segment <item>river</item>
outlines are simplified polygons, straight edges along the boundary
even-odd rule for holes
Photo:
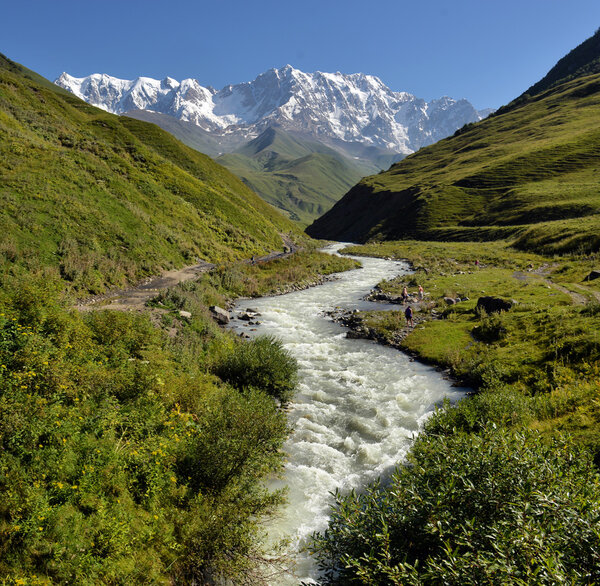
[[[363,268],[339,274],[339,278],[316,287],[280,296],[241,301],[235,309],[256,308],[260,313],[260,325],[246,325],[237,319],[232,322],[233,328],[253,336],[264,334],[277,336],[299,362],[299,384],[289,412],[289,421],[293,431],[285,446],[288,457],[283,481],[272,482],[272,488],[287,487],[289,503],[270,529],[271,539],[290,538],[289,554],[296,560],[295,576],[273,582],[275,586],[315,581],[318,577],[313,562],[302,550],[312,532],[326,528],[332,491],[359,489],[378,477],[385,477],[404,456],[414,436],[433,409],[445,397],[455,400],[463,396],[466,389],[455,388],[434,369],[412,360],[403,353],[367,340],[347,339],[345,328],[331,321],[324,313],[338,306],[351,309],[399,309],[395,306],[363,301],[362,297],[380,281],[409,271],[406,263],[381,259],[360,257]],[[326,247],[325,252],[335,253],[345,245],[340,243]]]

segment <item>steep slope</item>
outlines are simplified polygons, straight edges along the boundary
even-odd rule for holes
[[[317,142],[302,140],[276,128],[268,128],[264,133],[232,153],[223,155],[216,159],[240,178],[265,200],[283,211],[292,219],[306,226],[325,212],[353,185],[363,176],[377,168],[373,165],[345,157],[336,151]]]
[[[24,68],[3,57],[0,61],[0,196],[1,261],[5,270],[20,265],[53,267],[77,289],[100,291],[107,285],[123,284],[168,267],[190,264],[198,258],[214,261],[252,256],[282,246],[281,232],[295,231],[294,226],[225,169],[204,155],[184,145],[154,125],[109,114],[34,78]]]
[[[211,157],[215,157],[232,148],[227,142],[225,148],[221,143],[220,139],[214,136],[209,132],[202,129],[194,123],[182,121],[169,115],[151,111],[139,110],[133,110],[124,113],[125,116],[152,123],[156,125],[170,133],[183,143]],[[236,140],[232,145],[236,146],[241,142]]]
[[[384,173],[364,179],[327,213],[306,230],[311,236],[348,240],[415,238],[449,240],[488,240],[512,238],[516,246],[547,252],[600,250],[600,179],[598,162],[600,154],[600,130],[596,124],[600,113],[600,74],[575,78],[528,98],[477,124],[467,126],[453,136],[408,157]]]
[[[560,60],[557,63],[541,80],[529,88],[525,93],[531,96],[537,95],[543,91],[556,85],[578,77],[600,73],[600,28],[594,35],[585,41]]]

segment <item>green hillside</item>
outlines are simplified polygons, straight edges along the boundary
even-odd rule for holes
[[[239,140],[227,136],[222,136],[214,135],[204,130],[192,122],[183,121],[172,116],[153,111],[137,110],[125,112],[125,116],[152,123],[167,131],[185,144],[211,157],[215,157],[234,148],[239,145]]]
[[[165,268],[193,263],[199,258],[215,262],[258,255],[282,246],[280,233],[297,231],[293,225],[224,168],[206,156],[184,145],[156,126],[129,118],[115,116],[93,107],[57,88],[39,76],[2,56],[0,60],[0,229],[3,235],[0,245],[0,260],[4,266],[53,267],[76,289],[97,292],[108,286],[121,285]]]
[[[292,219],[306,225],[329,209],[341,196],[365,174],[373,171],[378,167],[370,163],[354,161],[342,155],[333,149],[319,143],[300,139],[292,136],[278,129],[269,128],[259,136],[230,154],[223,155],[217,159],[268,202],[280,209]]]
[[[174,136],[185,144],[212,157],[219,156],[218,162],[226,167],[266,201],[272,204],[287,216],[303,225],[307,225],[326,211],[363,176],[388,168],[404,156],[378,147],[340,141],[331,146],[276,128],[270,127],[250,142],[240,145],[240,136],[211,134],[190,122],[181,121],[171,116],[150,111],[136,110],[124,114],[129,117],[154,123]]]
[[[274,293],[356,265],[350,261],[308,249],[269,263],[226,262],[282,247],[282,233],[303,238],[295,227],[224,168],[181,143],[153,124],[110,115],[71,96],[19,65],[0,56],[0,472],[0,581],[4,584],[264,584],[274,565],[264,538],[264,526],[284,500],[283,492],[266,488],[266,481],[282,473],[285,455],[282,446],[290,431],[282,404],[290,399],[296,379],[296,362],[275,338],[263,337],[249,343],[215,323],[209,305],[225,306],[233,297]],[[199,256],[220,264],[199,280],[164,290],[147,306],[129,311],[74,309],[73,294],[97,292],[173,265],[192,264]]]
[[[575,78],[549,88],[534,96],[528,95],[480,123],[468,125],[450,137],[409,156],[386,172],[363,179],[336,206],[306,230],[312,236],[365,242],[370,239],[492,240],[509,238],[517,247],[548,253],[572,251],[596,251],[600,249],[600,129],[597,124],[600,114],[600,74],[593,74]],[[578,70],[573,61],[570,69]],[[585,62],[591,62],[587,52]]]

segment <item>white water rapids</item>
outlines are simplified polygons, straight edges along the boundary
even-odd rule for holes
[[[405,263],[373,258],[360,258],[363,268],[339,274],[339,279],[313,288],[280,296],[241,301],[235,309],[256,308],[260,313],[260,325],[244,326],[240,320],[233,320],[233,328],[253,336],[264,334],[277,336],[299,362],[299,384],[289,412],[289,421],[293,431],[285,446],[288,456],[284,480],[272,484],[273,488],[287,485],[289,503],[270,530],[272,539],[291,537],[290,555],[296,559],[295,577],[278,578],[274,585],[291,584],[318,579],[314,563],[302,550],[312,532],[326,529],[333,490],[359,490],[375,478],[387,476],[404,457],[413,437],[436,405],[445,397],[455,400],[464,395],[465,389],[454,388],[434,369],[414,361],[400,351],[365,340],[345,338],[346,329],[330,320],[323,312],[338,306],[351,309],[387,309],[400,307],[362,301],[362,297],[380,281],[409,271]],[[326,252],[335,252],[345,245],[338,244],[327,247]]]

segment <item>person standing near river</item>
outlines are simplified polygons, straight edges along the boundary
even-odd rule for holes
[[[408,298],[408,290],[406,286],[405,285],[402,292],[402,296],[403,304],[407,302]]]
[[[405,314],[407,325],[407,326],[414,327],[413,318],[413,311],[411,306],[409,304],[405,310]]]

